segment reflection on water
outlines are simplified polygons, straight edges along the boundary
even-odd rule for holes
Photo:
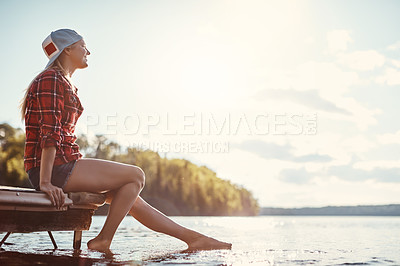
[[[1,254],[0,259],[1,265],[95,265],[126,265],[126,262],[117,262],[110,258],[96,259],[83,256],[80,256],[79,252],[74,253],[70,256],[64,255],[55,255],[54,252],[44,252],[40,254],[28,254],[17,252],[4,251],[0,253]]]
[[[310,264],[323,265],[400,265],[400,217],[258,217],[171,217],[178,223],[216,238],[233,244],[232,250],[222,250],[187,252],[185,243],[166,235],[151,231],[130,217],[126,217],[120,226],[111,247],[113,254],[106,254],[87,250],[86,245],[87,241],[95,236],[100,230],[105,217],[95,216],[90,230],[83,233],[82,251],[72,250],[72,232],[52,232],[60,249],[53,250],[51,242],[46,232],[40,232],[25,234],[12,234],[0,252],[0,265],[30,265],[34,264],[47,265],[150,265],[167,264],[172,265],[185,264],[208,265],[306,265]]]

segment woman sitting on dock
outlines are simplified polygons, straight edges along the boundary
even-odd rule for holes
[[[22,119],[25,120],[26,138],[24,160],[25,169],[31,182],[35,189],[47,193],[54,205],[59,208],[64,204],[66,192],[82,192],[107,193],[107,202],[110,206],[108,216],[100,233],[87,243],[89,249],[101,251],[108,251],[115,233],[122,220],[128,213],[145,226],[155,231],[164,233],[186,242],[189,250],[216,249],[231,249],[231,244],[219,241],[179,225],[143,200],[139,195],[145,184],[145,173],[137,166],[99,159],[84,158],[75,142],[77,138],[74,132],[77,121],[83,111],[77,92],[77,88],[72,84],[71,77],[76,69],[83,69],[87,67],[87,57],[90,53],[81,35],[70,29],[60,29],[52,32],[42,43],[43,49],[49,60],[44,70],[36,76],[28,87],[21,105]]]

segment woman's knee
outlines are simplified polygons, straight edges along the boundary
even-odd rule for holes
[[[140,167],[136,166],[132,166],[131,171],[132,169],[130,176],[132,182],[139,184],[140,187],[143,188],[145,184],[145,174],[143,170]]]

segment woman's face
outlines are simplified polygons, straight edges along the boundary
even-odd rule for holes
[[[90,55],[90,53],[88,49],[87,50],[86,45],[83,39],[73,45],[71,48],[70,58],[72,63],[78,68],[85,68],[88,66],[87,61],[87,55]]]

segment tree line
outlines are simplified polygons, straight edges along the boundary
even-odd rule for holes
[[[167,215],[257,215],[259,211],[259,206],[257,201],[249,191],[243,187],[217,177],[216,173],[205,166],[198,166],[185,159],[168,159],[151,150],[144,150],[133,147],[123,148],[117,143],[108,139],[103,135],[97,135],[94,141],[90,144],[86,135],[80,135],[76,141],[86,158],[96,158],[136,165],[144,170],[146,177],[146,185],[141,193],[141,197]],[[31,187],[23,164],[25,135],[24,131],[4,123],[0,125],[0,185]]]

